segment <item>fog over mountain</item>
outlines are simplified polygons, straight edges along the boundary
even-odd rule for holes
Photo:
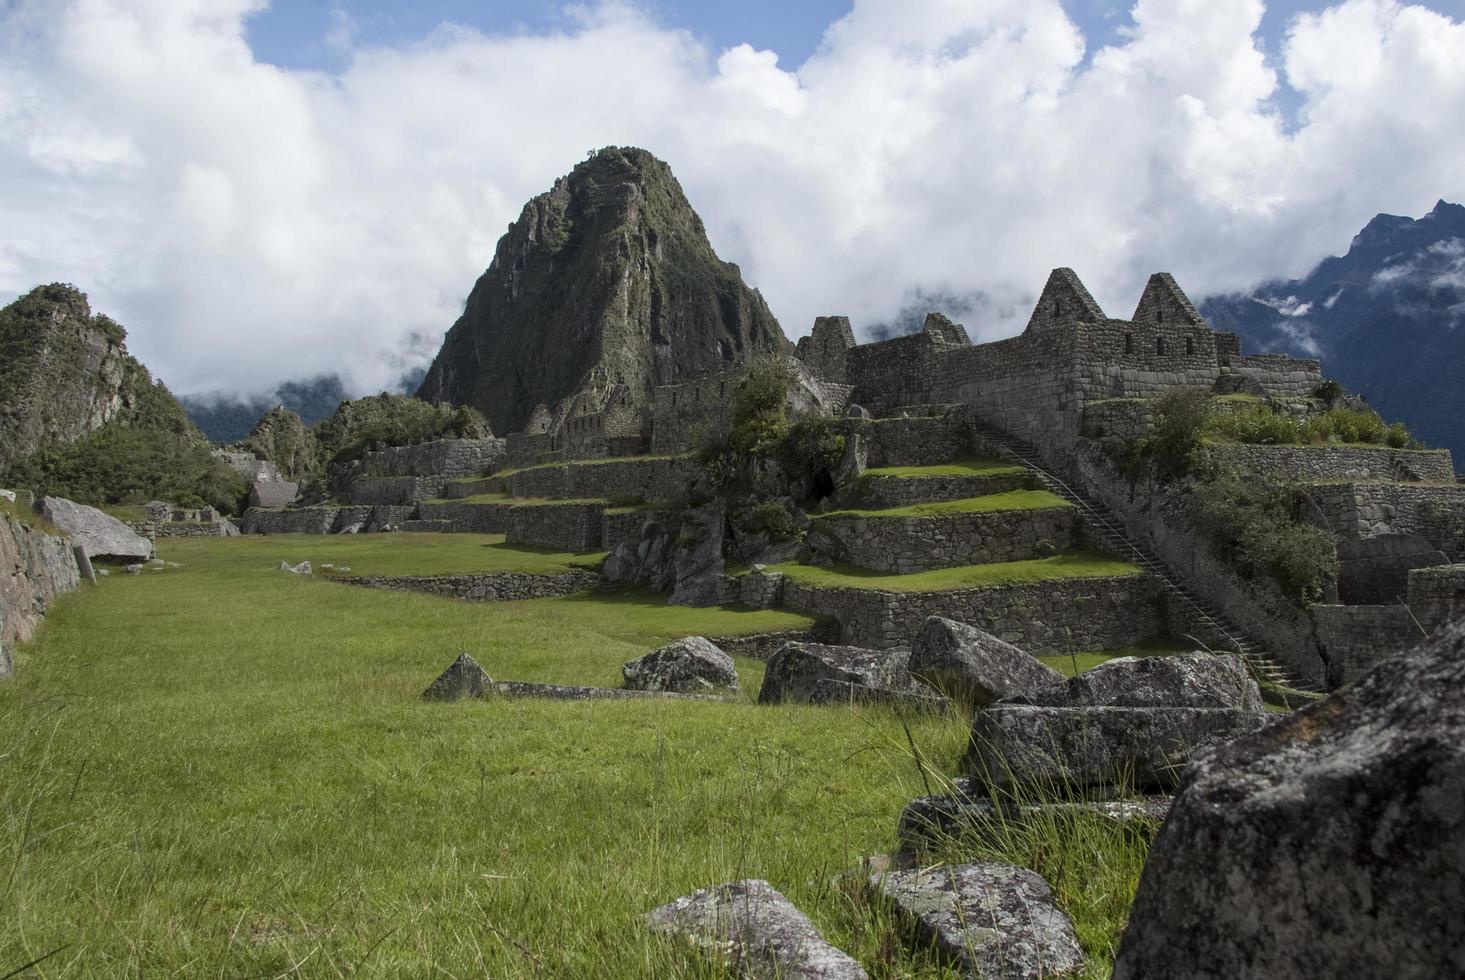
[[[1325,373],[1366,396],[1371,405],[1389,419],[1404,420],[1425,442],[1452,449],[1458,463],[1465,460],[1465,291],[1465,207],[1442,200],[1422,218],[1377,214],[1353,239],[1345,255],[1327,258],[1303,278],[1266,282],[1248,292],[1208,297],[1199,307],[1216,328],[1240,333],[1247,349],[1322,358]]]

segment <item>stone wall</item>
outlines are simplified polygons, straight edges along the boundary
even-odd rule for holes
[[[802,584],[784,580],[779,598],[784,608],[834,618],[840,623],[840,642],[882,649],[908,644],[927,616],[937,615],[955,619],[988,631],[1037,655],[1120,648],[1154,637],[1163,631],[1161,602],[1157,583],[1147,575],[1059,580],[1036,583],[920,593],[900,593]]]
[[[49,607],[58,596],[79,588],[80,576],[69,538],[50,535],[34,529],[0,511],[0,677],[8,676],[12,669],[14,644],[30,639]]]
[[[334,580],[370,588],[417,592],[439,597],[479,602],[512,601],[563,596],[594,588],[602,582],[601,577],[595,571],[575,569],[548,575],[509,572],[446,576],[360,577],[343,576]]]
[[[1465,614],[1465,563],[1427,568],[1416,568],[1408,573],[1407,600],[1408,607],[1424,630],[1431,632]]]
[[[422,500],[439,496],[444,491],[445,479],[434,476],[400,476],[382,477],[358,476],[352,480],[339,496],[341,502],[350,504],[373,505],[410,505]]]
[[[652,410],[652,452],[659,455],[682,453],[700,441],[704,432],[711,430],[726,414],[743,371],[740,369],[681,384],[656,387],[653,393]]]
[[[891,508],[932,501],[950,501],[1017,490],[1035,488],[1035,479],[1028,470],[988,475],[904,477],[866,475],[862,481],[863,494],[878,505]]]
[[[226,519],[215,521],[131,521],[125,523],[137,533],[152,540],[159,538],[192,538],[233,537],[240,533],[238,528]]]
[[[1229,372],[1256,384],[1265,395],[1277,398],[1303,398],[1311,396],[1322,380],[1321,368],[1318,361],[1292,358],[1283,355],[1267,354],[1244,356],[1238,354],[1225,358],[1222,362]]]
[[[451,529],[461,533],[501,534],[506,532],[508,524],[508,515],[515,506],[508,502],[474,502],[424,501],[417,508],[418,517],[424,522],[449,522]]]
[[[1077,511],[1070,504],[1057,507],[977,513],[960,513],[915,517],[866,516],[835,514],[814,518],[811,533],[820,532],[820,549],[836,560],[879,571],[905,573],[975,564],[1018,561],[1046,557],[1074,546]]]
[[[970,416],[959,406],[942,406],[940,413],[870,419],[846,418],[837,424],[844,435],[858,434],[864,440],[867,451],[867,465],[872,468],[895,466],[921,466],[947,463],[957,459],[995,456],[996,451],[973,435]]]
[[[623,541],[639,542],[643,528],[647,522],[654,521],[673,528],[679,527],[679,513],[669,510],[638,508],[633,510],[606,510],[602,516],[601,546],[609,551]]]
[[[506,479],[510,492],[517,497],[561,499],[588,499],[662,501],[678,501],[686,499],[688,486],[698,467],[693,457],[673,456],[556,464],[534,467],[510,474]]]
[[[1410,450],[1368,446],[1217,445],[1207,446],[1207,451],[1217,463],[1266,476],[1301,482],[1350,481],[1383,481],[1455,483],[1453,464],[1449,450]]]
[[[278,510],[253,508],[246,512],[241,527],[242,534],[325,534],[339,532],[358,523],[363,531],[378,531],[411,518],[417,508],[409,506],[318,505],[304,508]]]
[[[511,507],[507,512],[505,530],[506,540],[508,544],[530,545],[572,552],[588,552],[600,549],[604,506],[599,504],[565,503]]]
[[[506,440],[495,438],[476,440],[442,440],[364,453],[358,472],[367,477],[388,477],[411,476],[440,477],[444,480],[488,474],[497,468],[506,451]]]
[[[488,494],[503,494],[508,492],[507,481],[502,477],[487,477],[476,479],[451,481],[444,485],[442,495],[444,499],[452,500],[468,498]]]
[[[1131,443],[1149,433],[1153,425],[1153,401],[1149,399],[1131,398],[1094,400],[1085,405],[1082,432],[1087,437],[1100,440],[1115,439]]]
[[[1341,686],[1361,677],[1381,661],[1398,655],[1425,638],[1425,633],[1416,622],[1408,606],[1401,604],[1385,605],[1315,605],[1311,609],[1319,641],[1329,664],[1328,680],[1331,687]]]
[[[1418,535],[1453,561],[1465,560],[1465,484],[1405,484],[1356,481],[1315,485],[1308,492],[1327,525],[1340,539],[1373,537],[1379,535],[1403,533]]]

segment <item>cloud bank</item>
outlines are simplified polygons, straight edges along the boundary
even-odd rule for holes
[[[1255,40],[1262,0],[1138,0],[1124,43],[1092,52],[1057,0],[860,0],[797,70],[747,45],[719,52],[623,3],[567,8],[565,27],[552,35],[500,37],[448,26],[410,47],[359,48],[345,29],[333,37],[346,66],[336,74],[284,70],[254,61],[244,31],[262,0],[16,0],[0,13],[0,299],[53,279],[73,282],[130,329],[132,349],[176,390],[261,390],[283,379],[339,370],[356,391],[377,390],[430,357],[520,206],[597,146],[640,144],[671,163],[722,257],[739,263],[794,337],[822,313],[849,313],[857,324],[894,321],[911,294],[982,294],[986,312],[1022,308],[1054,265],[1073,265],[1111,315],[1128,315],[1149,272],[1170,269],[1193,295],[1243,288],[1264,277],[1300,275],[1379,211],[1420,214],[1438,198],[1465,199],[1465,24],[1394,0],[1347,0],[1290,24],[1279,63],[1269,64]],[[993,315],[967,327],[983,340],[1017,331],[1022,320]],[[1294,126],[1275,102],[1283,77],[1302,100]]]

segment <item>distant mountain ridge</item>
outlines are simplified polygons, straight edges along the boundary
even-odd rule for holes
[[[283,382],[271,392],[252,396],[245,395],[198,393],[183,395],[179,400],[192,420],[213,443],[233,443],[244,439],[271,409],[281,406],[299,416],[303,423],[308,426],[329,417],[349,396],[340,377],[335,374],[326,374],[311,378]]]
[[[1424,442],[1453,450],[1458,466],[1465,465],[1465,316],[1465,207],[1440,200],[1428,214],[1418,219],[1379,213],[1354,237],[1346,254],[1327,258],[1303,279],[1266,282],[1248,293],[1208,297],[1199,308],[1216,329],[1238,332],[1250,350],[1321,358],[1325,372],[1361,394],[1387,419],[1404,421]]]
[[[643,149],[613,146],[594,153],[548,191],[532,199],[498,243],[491,264],[472,289],[461,317],[450,329],[417,394],[431,402],[470,406],[483,412],[498,435],[521,431],[539,405],[562,419],[572,405],[583,411],[599,411],[618,388],[631,408],[646,405],[655,386],[681,382],[738,366],[756,352],[791,349],[778,323],[760,295],[744,283],[737,267],[716,257],[703,227],[668,165]]]

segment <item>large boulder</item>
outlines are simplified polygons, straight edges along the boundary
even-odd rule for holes
[[[670,691],[684,693],[704,693],[724,689],[738,689],[738,677],[733,659],[705,637],[692,636],[678,640],[623,666],[622,671],[626,687],[633,690]]]
[[[284,508],[293,503],[298,495],[300,486],[298,482],[286,481],[279,479],[257,479],[251,485],[249,496],[249,506],[272,509]]]
[[[1264,706],[1259,687],[1249,674],[1243,659],[1233,654],[1194,653],[1186,656],[1116,658],[1050,687],[1015,698],[1026,704],[1053,706],[1188,707],[1207,708],[1232,708],[1250,711],[1263,711]]]
[[[1394,980],[1465,976],[1465,702],[1465,622],[1458,622],[1407,657],[1381,663],[1355,685],[1250,735],[1203,753],[1193,761],[1146,865],[1113,974],[1119,980],[1171,977],[1234,978],[1388,977]]]
[[[1071,920],[1056,904],[1050,887],[1042,877],[1031,870],[993,862],[910,869],[871,876],[871,886],[944,955],[957,963],[966,976],[995,980],[1035,980],[1072,975],[1084,968],[1084,957]]]
[[[723,960],[743,977],[787,980],[865,980],[868,975],[858,962],[826,942],[807,917],[766,881],[751,879],[705,888],[649,912],[646,920],[652,931],[682,937]]]
[[[1021,649],[977,628],[945,618],[933,616],[926,620],[911,644],[910,673],[951,697],[969,704],[980,706],[1005,698],[1033,693],[1045,687],[1059,684],[1065,679],[1060,672],[1040,662]]]
[[[759,696],[760,703],[779,703],[787,701],[811,702],[821,681],[834,681],[874,688],[902,691],[920,690],[912,681],[908,670],[909,652],[902,650],[874,650],[857,647],[790,641],[769,658]]]
[[[1254,731],[1267,723],[1265,712],[1215,708],[1166,707],[1148,708],[1103,706],[1058,708],[1041,706],[998,704],[977,713],[973,722],[969,759],[972,777],[993,788],[1066,792],[1091,788],[1117,788],[1123,790],[1166,790],[1174,787],[1184,766],[1197,750]]]
[[[39,509],[42,516],[84,548],[89,559],[148,559],[153,553],[152,543],[119,520],[95,508],[63,498],[47,496],[43,498]]]

